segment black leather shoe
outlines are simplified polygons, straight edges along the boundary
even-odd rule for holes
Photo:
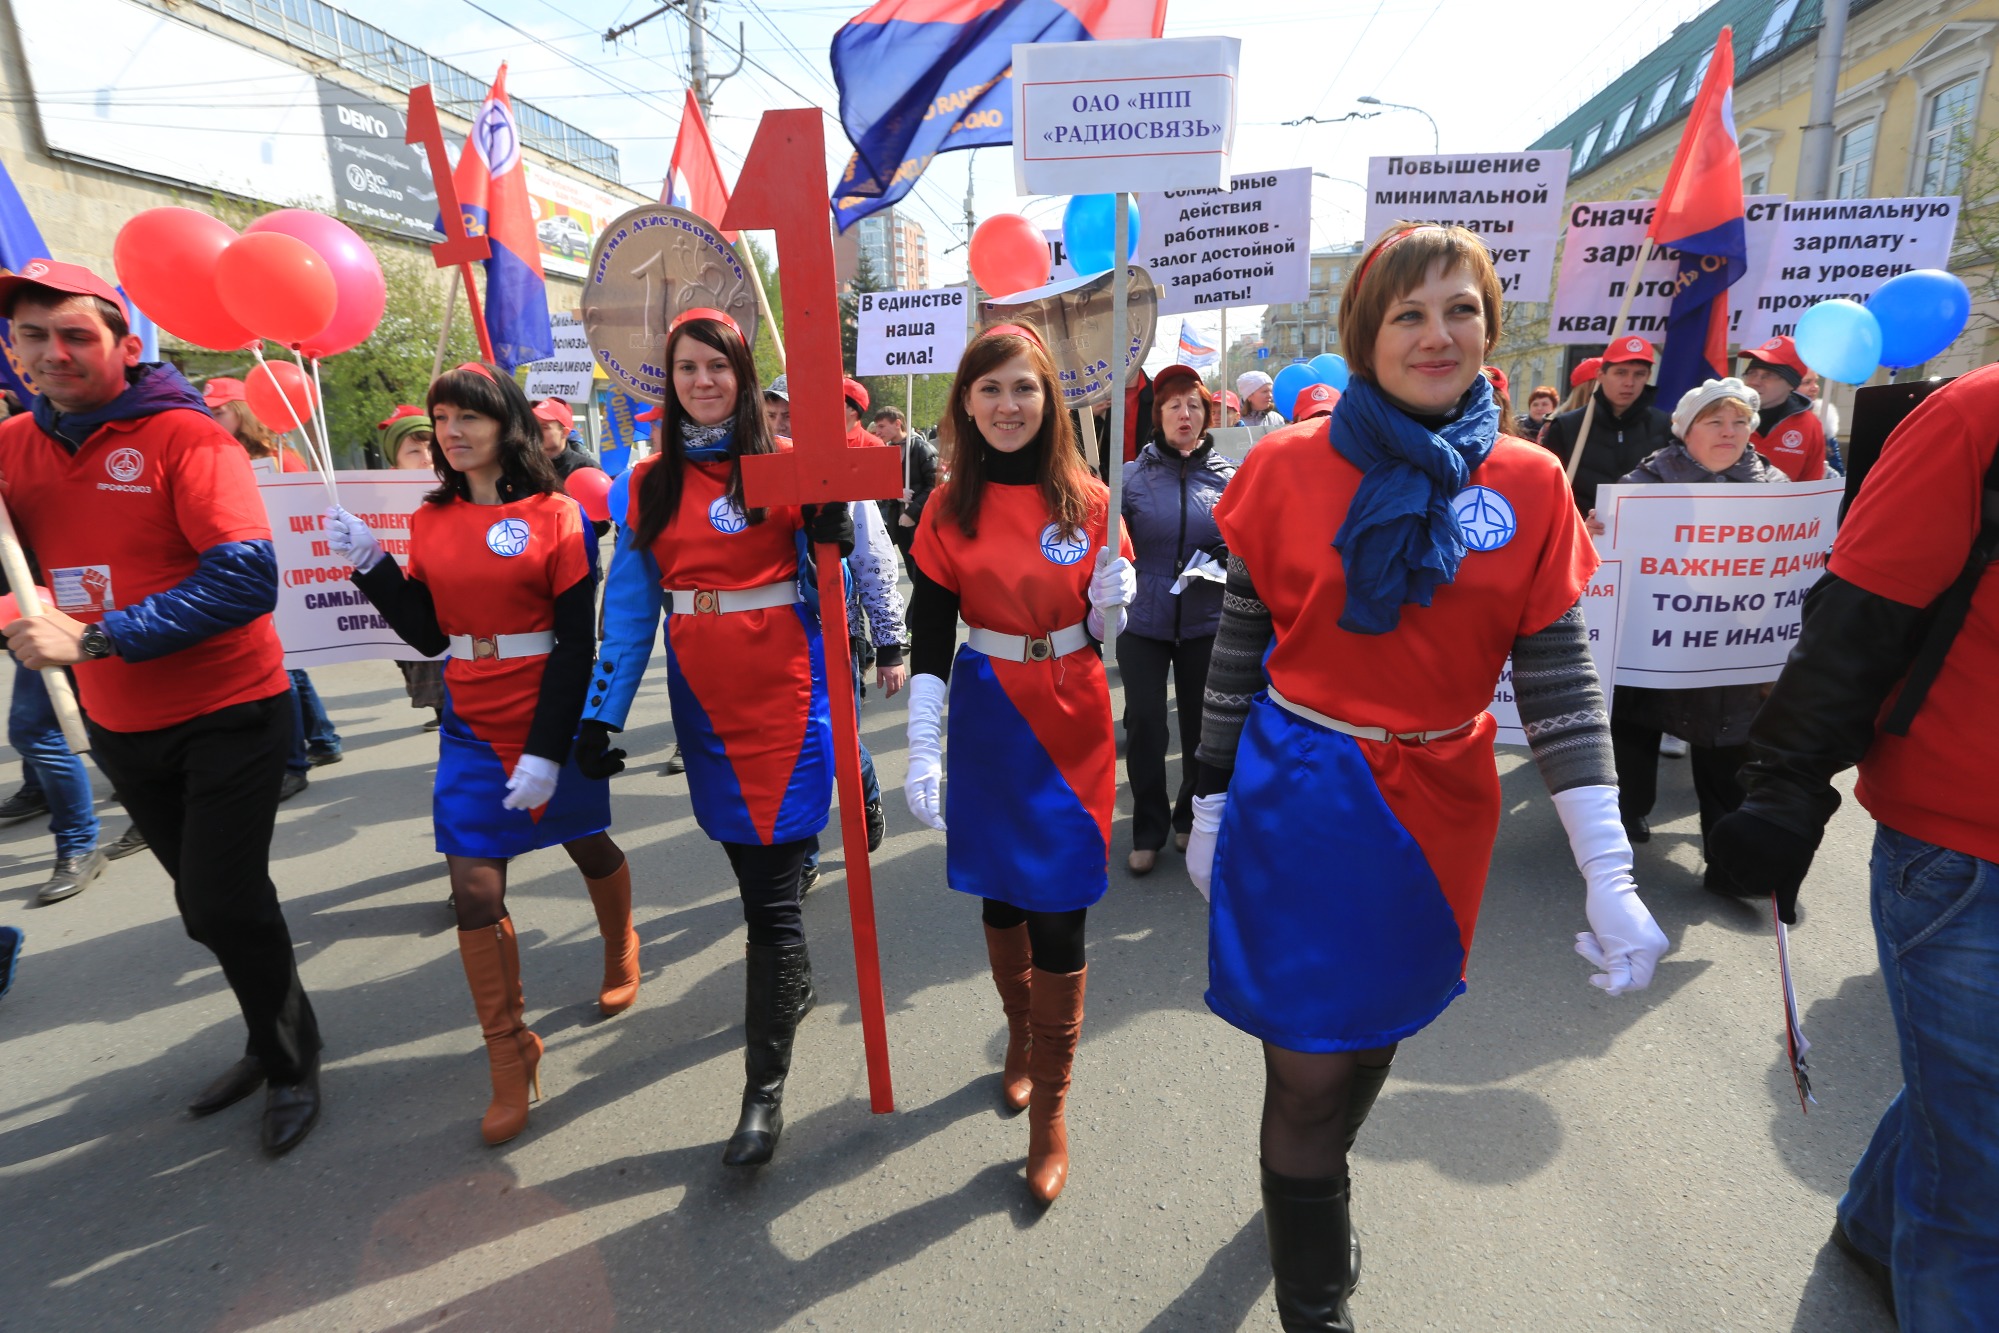
[[[149,844],[145,836],[135,822],[114,842],[104,849],[108,860],[117,860],[141,851],[148,850]]]
[[[278,799],[281,804],[304,791],[308,785],[307,773],[287,770],[281,782]]]
[[[877,799],[866,804],[865,813],[868,849],[871,853],[879,849],[885,837],[886,825],[885,814],[881,800]]]
[[[1890,1267],[1861,1249],[1850,1237],[1837,1217],[1830,1239],[1832,1244],[1848,1256],[1877,1289],[1892,1311],[1895,1306],[1892,1271]]]
[[[268,1087],[262,1122],[262,1147],[269,1156],[282,1156],[303,1141],[317,1122],[321,1106],[317,1060],[302,1080],[291,1084],[272,1084]]]
[[[253,1057],[246,1055],[200,1092],[188,1106],[189,1112],[196,1117],[204,1117],[226,1108],[247,1097],[265,1083],[265,1074],[260,1062]]]
[[[1633,844],[1649,843],[1651,836],[1651,832],[1648,819],[1643,818],[1632,820],[1624,820],[1624,827],[1629,841]]]
[[[50,813],[45,798],[39,790],[32,792],[24,788],[0,803],[0,824],[11,824]]]
[[[801,868],[800,881],[800,894],[801,898],[811,891],[817,884],[820,874],[818,865],[814,862],[808,862]]]
[[[45,906],[63,901],[80,894],[100,876],[108,863],[106,855],[101,849],[94,848],[87,853],[79,856],[58,858],[51,876],[37,894],[37,904]]]
[[[677,743],[663,767],[664,774],[669,776],[682,774],[686,770],[680,746]]]
[[[308,750],[308,762],[310,766],[317,767],[340,763],[344,757],[343,752],[340,748],[329,748],[325,749]]]

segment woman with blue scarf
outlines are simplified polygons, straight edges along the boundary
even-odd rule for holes
[[[848,506],[745,508],[740,458],[778,448],[766,424],[751,353],[735,321],[720,310],[695,307],[671,321],[663,354],[672,382],[655,435],[661,448],[614,481],[608,502],[618,536],[605,592],[601,649],[578,737],[577,764],[587,775],[608,777],[624,768],[624,750],[611,748],[610,734],[622,729],[665,617],[669,701],[697,824],[726,851],[737,879],[747,926],[746,1077],[740,1119],[722,1157],[729,1166],[769,1162],[782,1131],[782,1098],[796,1026],[816,1000],[800,912],[801,872],[829,815],[833,762],[824,654],[818,618],[801,593],[801,533],[851,552],[854,534]]]
[[[1587,930],[1576,944],[1609,994],[1646,987],[1667,941],[1634,892],[1631,852],[1620,821],[1607,715],[1578,602],[1598,561],[1555,459],[1539,447],[1502,434],[1499,409],[1481,367],[1500,336],[1501,285],[1482,242],[1463,228],[1398,223],[1372,245],[1342,294],[1339,334],[1353,377],[1332,415],[1265,436],[1214,511],[1230,554],[1224,609],[1208,677],[1189,872],[1211,898],[1209,1006],[1265,1045],[1266,1089],[1261,1132],[1262,1194],[1280,1318],[1286,1330],[1347,1330],[1360,1261],[1349,1218],[1348,1150],[1384,1083],[1398,1042],[1428,1026],[1465,987],[1465,966],[1501,812],[1489,703],[1509,652],[1524,727],[1587,884]]]

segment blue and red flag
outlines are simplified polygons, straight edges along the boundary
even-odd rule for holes
[[[484,315],[496,363],[510,372],[525,363],[553,357],[554,349],[533,209],[526,187],[518,123],[505,89],[506,66],[504,62],[476,117],[453,177],[467,234],[488,236],[492,246],[486,267],[486,298]]]
[[[0,270],[17,273],[32,260],[54,258],[4,165],[0,163]],[[12,346],[9,322],[0,319],[0,388],[13,392],[24,406],[33,395],[27,375]]]
[[[692,89],[686,92],[683,113],[667,175],[663,183],[659,202],[688,210],[718,227],[729,206],[729,191],[709,133]],[[719,233],[733,245],[739,240],[739,232],[724,230]]]
[[[833,210],[840,230],[906,196],[937,152],[1011,143],[1011,52],[1016,44],[1161,36],[1167,0],[882,0],[843,25],[832,41],[831,62],[840,95],[840,121],[856,150],[834,191]]]
[[[1647,239],[1679,251],[1678,270],[1661,354],[1657,399],[1669,409],[1687,389],[1727,373],[1729,318],[1727,289],[1746,273],[1746,229],[1740,153],[1732,111],[1733,58],[1732,29],[1723,27],[1654,212]]]
[[[1183,318],[1178,341],[1178,363],[1199,370],[1218,364],[1220,357],[1218,347],[1207,343],[1187,319]]]

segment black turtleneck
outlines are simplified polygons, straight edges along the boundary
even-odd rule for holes
[[[982,474],[988,483],[1004,485],[1030,485],[1036,483],[1041,449],[1037,444],[1010,453],[997,450],[982,441],[979,457]]]
[[[911,550],[910,568],[913,590],[907,620],[911,641],[909,661],[912,674],[930,674],[947,681],[955,652],[960,603],[959,594],[942,586],[924,572]],[[1033,445],[1007,454],[981,442],[979,466],[985,482],[992,485],[1023,486],[1036,484],[1040,458],[1040,445]],[[939,509],[935,522],[950,522]]]

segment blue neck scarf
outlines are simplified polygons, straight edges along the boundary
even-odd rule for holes
[[[689,421],[682,421],[681,432],[684,453],[689,460],[700,462],[717,461],[727,458],[732,440],[733,420],[706,427]]]
[[[1460,416],[1436,433],[1391,404],[1374,386],[1356,376],[1335,406],[1329,425],[1332,447],[1364,474],[1333,544],[1343,557],[1348,595],[1338,623],[1349,632],[1381,635],[1397,628],[1402,604],[1430,605],[1435,588],[1453,581],[1468,548],[1450,503],[1493,448],[1498,432],[1499,410],[1485,376],[1475,378]]]

